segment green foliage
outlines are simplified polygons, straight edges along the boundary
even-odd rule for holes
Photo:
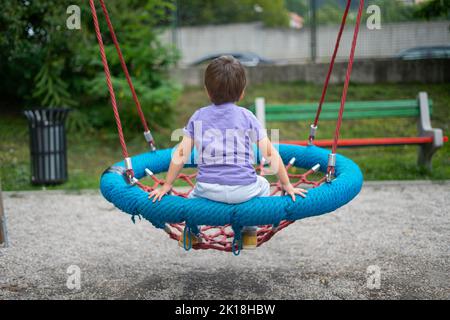
[[[428,20],[435,18],[445,18],[450,19],[450,0],[431,0],[421,4],[414,14],[417,17],[424,18]]]
[[[341,22],[344,10],[338,6],[338,4],[334,1],[327,1],[326,3],[317,10],[316,18],[318,24],[337,24]],[[348,21],[351,21],[351,16],[350,14]]]
[[[401,1],[385,0],[369,0],[365,2],[365,9],[370,5],[378,5],[381,10],[381,15],[382,21],[387,23],[394,22],[410,21],[420,18],[419,16],[414,14],[416,6],[406,5]],[[340,24],[347,0],[317,0],[317,9],[316,14],[317,20],[317,24]],[[285,0],[285,3],[288,10],[295,12],[304,17],[306,23],[310,23],[309,8],[310,0]],[[347,19],[348,23],[351,24],[356,21],[356,11],[358,8],[359,1],[353,1],[351,5],[351,9]],[[364,11],[363,19],[367,19],[367,13]],[[446,2],[450,0],[442,0]],[[440,0],[436,0],[438,3]]]
[[[261,6],[263,10],[261,14],[262,16],[262,20],[267,27],[286,27],[288,24],[287,12],[285,8],[283,0],[260,0],[256,3]]]
[[[287,11],[284,5],[284,0],[191,0],[187,1],[181,0],[178,3],[178,15],[179,23],[184,26],[236,23],[258,21],[263,21],[266,26],[273,27],[284,27],[288,25],[288,20]]]
[[[62,80],[61,75],[62,68],[59,66],[58,61],[46,61],[34,79],[35,87],[32,93],[32,97],[40,101],[40,105],[48,107],[60,107],[62,106],[67,107],[76,105],[76,102],[71,97],[69,92],[67,83]]]
[[[414,20],[414,6],[410,5],[405,5],[402,1],[382,0],[374,0],[369,3],[371,4],[378,5],[381,10],[381,15],[382,23],[391,22],[398,22],[409,21]]]
[[[56,107],[67,106],[75,108],[76,112],[71,113],[69,127],[75,130],[82,130],[94,125],[109,125],[113,123],[112,112],[106,112],[106,108],[109,104],[109,96],[107,91],[88,1],[76,3],[70,0],[53,1],[47,0],[35,0],[31,1],[13,0],[3,4],[0,13],[0,70],[6,86],[0,86],[0,92],[21,107],[26,106]],[[145,113],[150,115],[149,120],[157,122],[167,121],[180,89],[168,81],[168,68],[176,62],[179,57],[174,48],[163,45],[158,38],[157,27],[170,16],[174,8],[172,0],[123,0],[119,1],[107,1],[108,9],[120,44],[142,104]],[[119,103],[132,127],[136,127],[138,120],[132,118],[135,109],[114,47],[100,6],[98,4],[97,10],[110,68],[118,94]],[[67,6],[77,4],[81,9],[81,30],[70,30],[66,28]],[[100,121],[91,118],[92,108],[100,107],[105,114]]]
[[[305,18],[308,16],[309,10],[309,0],[285,0],[285,5],[288,11],[294,12]]]

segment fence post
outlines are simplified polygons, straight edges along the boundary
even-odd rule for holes
[[[255,99],[255,110],[256,116],[259,121],[264,129],[266,128],[265,111],[265,99],[261,97]]]
[[[178,32],[179,34],[179,5],[178,0],[174,0],[173,2],[174,4],[174,8],[172,14],[172,43],[175,49],[179,50]]]
[[[6,218],[4,212],[4,210],[2,198],[1,181],[0,182],[0,247],[2,246],[7,247],[8,245],[6,227]]]
[[[310,41],[311,59],[312,63],[316,63],[317,57],[317,29],[316,12],[317,8],[316,7],[316,0],[310,0]]]

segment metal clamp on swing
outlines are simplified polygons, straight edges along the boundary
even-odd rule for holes
[[[154,142],[153,136],[152,135],[150,131],[146,131],[145,130],[144,135],[146,141],[149,145],[152,151],[155,151],[156,149]]]
[[[139,181],[134,176],[132,165],[132,161],[130,157],[128,157],[124,159],[125,168],[126,172],[126,176],[128,180],[128,183],[132,185],[134,185]]]
[[[308,145],[313,145],[313,142],[315,138],[316,132],[318,127],[313,124],[311,124],[310,129],[310,133],[308,141]]]
[[[162,181],[158,179],[150,169],[146,168],[144,169],[146,176],[147,176],[151,178],[156,182],[158,186],[161,182]],[[173,194],[173,189],[172,189],[168,191],[168,194],[171,195]]]
[[[326,175],[326,180],[328,183],[332,181],[334,173],[334,171],[336,163],[336,154],[332,153],[331,152],[328,156],[328,171]]]
[[[150,169],[146,168],[145,167],[145,172],[148,177],[152,177],[154,174]]]
[[[292,157],[286,166],[286,168],[287,170],[294,166],[295,162],[296,162],[296,158],[294,156],[293,159]]]
[[[319,165],[321,164],[318,164],[314,165],[311,169],[314,173],[318,172],[321,166]]]

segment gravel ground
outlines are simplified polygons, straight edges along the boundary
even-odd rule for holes
[[[184,251],[162,231],[154,229],[147,221],[131,223],[129,216],[121,213],[94,191],[77,193],[61,192],[7,192],[3,195],[8,224],[10,247],[0,249],[0,299],[291,299],[450,299],[450,221],[449,217],[450,197],[450,181],[440,183],[412,182],[366,183],[360,195],[350,204],[331,214],[299,221],[280,233],[258,250],[244,252],[238,257],[225,253],[209,251]],[[68,289],[68,267],[79,266],[81,273],[81,289]],[[368,284],[368,269],[379,270],[380,280]]]

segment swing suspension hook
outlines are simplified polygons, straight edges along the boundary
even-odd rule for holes
[[[336,154],[334,153],[330,153],[328,156],[328,164],[326,177],[326,181],[329,183],[333,180],[335,172],[336,160]]]
[[[151,151],[155,151],[156,149],[155,142],[154,144],[154,139],[150,131],[150,130],[144,132],[144,136],[146,141],[149,145],[151,149]]]
[[[129,184],[134,185],[138,183],[138,179],[134,177],[134,171],[132,166],[132,162],[130,157],[128,157],[124,159],[125,168],[125,172],[127,180]]]
[[[312,145],[314,144],[314,140],[316,135],[316,130],[317,132],[318,127],[317,125],[311,124],[310,129],[310,134],[308,140],[308,145]]]

